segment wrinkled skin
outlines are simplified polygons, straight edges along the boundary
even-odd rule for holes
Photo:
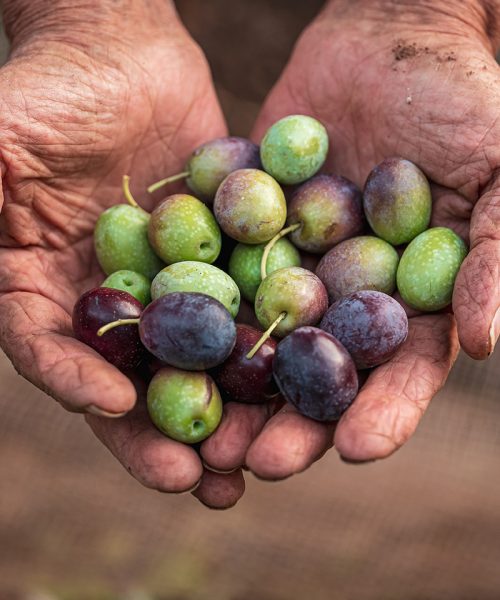
[[[0,71],[0,153],[3,196],[0,220],[0,343],[19,372],[71,411],[87,412],[87,420],[93,431],[135,478],[147,487],[178,493],[198,486],[197,498],[216,509],[233,505],[243,491],[241,472],[227,478],[206,476],[196,450],[165,438],[149,421],[144,403],[144,384],[137,380],[137,391],[128,378],[72,335],[71,312],[78,295],[105,279],[94,257],[92,233],[96,219],[105,208],[122,201],[121,180],[123,173],[132,174],[132,188],[141,204],[150,209],[153,203],[143,190],[166,172],[179,170],[193,148],[209,139],[227,134],[204,57],[179,23],[167,1],[146,3],[126,0],[128,10],[113,13],[124,2],[100,3],[104,16],[97,10],[71,21],[71,12],[56,13],[44,23],[42,10],[32,22],[9,11],[17,3],[5,1],[7,29],[14,38],[12,57]],[[36,2],[23,2],[35,9]]]
[[[179,171],[194,147],[226,132],[203,58],[184,32],[160,7],[169,3],[153,0],[135,9],[108,16],[107,25],[96,23],[96,12],[81,18],[76,28],[55,17],[46,28],[40,17],[10,30],[15,39],[12,61],[0,71],[2,210],[0,219],[0,338],[2,346],[22,374],[71,410],[118,415],[133,408],[137,393],[127,378],[71,336],[70,312],[77,296],[103,279],[92,254],[92,228],[100,212],[121,199],[120,180],[125,171],[133,175],[132,188],[145,207],[150,207],[141,191],[166,173]],[[477,359],[486,357],[496,341],[499,324],[490,336],[490,327],[498,305],[499,222],[497,172],[500,165],[499,72],[493,56],[497,41],[488,38],[482,9],[467,13],[460,2],[422,2],[421,14],[413,14],[415,3],[404,3],[405,17],[387,0],[338,0],[304,33],[284,74],[265,103],[253,136],[257,142],[272,122],[288,113],[311,113],[327,125],[334,149],[329,167],[362,185],[370,169],[387,155],[402,155],[418,164],[434,182],[434,225],[448,225],[470,240],[473,249],[459,273],[454,300],[455,318],[449,314],[411,318],[408,340],[391,361],[372,372],[359,397],[335,429],[335,445],[347,460],[369,460],[388,456],[409,438],[433,395],[445,381],[458,351],[457,327],[464,349]],[[142,401],[122,419],[86,416],[95,433],[141,484],[164,491],[181,492],[198,485],[194,495],[205,505],[222,509],[235,503],[245,489],[240,466],[246,463],[259,478],[280,479],[307,468],[333,444],[334,426],[306,420],[287,405],[271,418],[272,407],[226,404],[220,428],[201,447],[202,460],[220,473],[204,470],[195,450],[166,439],[152,426]],[[419,46],[415,53],[404,44],[397,48],[398,38]],[[136,14],[152,5],[154,15]],[[35,0],[19,0],[28,7],[38,4]],[[142,395],[145,387],[137,381],[138,392]],[[391,5],[389,16],[381,5]]]
[[[391,361],[373,370],[354,404],[336,426],[313,423],[286,407],[262,426],[263,415],[255,410],[241,426],[229,414],[223,426],[225,440],[210,439],[202,450],[206,461],[215,463],[218,457],[234,452],[234,462],[225,461],[226,468],[240,460],[234,439],[247,440],[246,465],[259,477],[278,480],[305,469],[334,443],[343,459],[354,462],[385,458],[405,443],[412,434],[431,399],[444,384],[457,355],[460,341],[465,351],[475,358],[484,359],[494,348],[500,324],[492,325],[500,299],[499,277],[500,241],[500,183],[497,176],[500,165],[500,122],[497,115],[500,102],[500,71],[493,57],[497,42],[486,34],[486,14],[478,3],[429,2],[411,3],[364,0],[333,1],[301,37],[284,72],[267,99],[254,130],[254,137],[257,142],[271,123],[287,114],[309,113],[327,125],[333,148],[327,167],[362,186],[370,170],[386,156],[402,156],[418,164],[433,182],[433,224],[451,227],[472,245],[456,281],[452,313],[411,317],[408,338]],[[255,423],[262,432],[251,442],[249,432]],[[495,32],[494,21],[490,21],[489,29]]]

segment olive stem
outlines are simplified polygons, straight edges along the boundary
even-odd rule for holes
[[[126,200],[129,205],[144,212],[144,213],[149,215],[149,213],[138,204],[134,198],[130,190],[130,176],[124,174],[122,183],[123,191]]]
[[[283,319],[285,319],[287,315],[286,311],[280,313],[276,319],[264,333],[255,345],[249,352],[245,357],[249,360],[253,358],[253,357],[271,335],[275,329]]]
[[[130,176],[124,174],[122,183],[124,196],[127,201],[127,203],[135,208],[141,208],[135,200],[130,190]]]
[[[189,177],[190,173],[189,171],[185,171],[180,173],[170,176],[159,181],[149,186],[147,190],[150,194],[167,184]]]
[[[261,260],[261,279],[264,280],[267,275],[267,261],[270,253],[275,244],[283,237],[295,231],[301,227],[302,223],[296,223],[282,230],[269,241],[266,246]]]
[[[135,324],[139,324],[140,320],[139,318],[131,318],[129,319],[120,319],[109,323],[101,327],[97,332],[97,336],[100,337],[104,335],[107,332],[119,326],[126,325]]]

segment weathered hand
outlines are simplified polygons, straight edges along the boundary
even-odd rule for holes
[[[264,410],[253,409],[245,421],[227,418],[220,432],[232,431],[233,446],[227,447],[230,437],[210,440],[202,451],[207,461],[214,462],[229,452],[242,457],[245,453],[236,440],[245,440],[247,467],[264,478],[281,478],[306,468],[334,442],[338,451],[346,460],[363,461],[387,457],[412,435],[429,401],[445,382],[458,352],[458,337],[465,351],[475,358],[484,359],[493,349],[500,331],[500,318],[495,318],[500,302],[499,264],[500,260],[500,180],[500,122],[497,115],[500,102],[500,70],[493,57],[498,35],[497,2],[394,2],[390,0],[333,0],[302,36],[284,72],[265,103],[254,131],[257,141],[272,122],[290,113],[312,114],[326,125],[333,143],[327,168],[346,176],[362,186],[370,170],[386,156],[402,156],[418,164],[433,182],[433,225],[449,226],[470,242],[471,251],[458,276],[453,301],[454,313],[412,317],[409,338],[393,360],[372,372],[357,399],[336,427],[315,423],[297,415],[288,408],[268,421]]]
[[[196,450],[163,437],[150,423],[141,400],[133,410],[138,393],[128,378],[72,336],[71,312],[78,295],[101,282],[103,278],[93,252],[93,228],[98,215],[110,205],[123,201],[120,184],[123,174],[130,173],[135,194],[146,208],[153,203],[143,192],[149,183],[180,168],[192,149],[204,141],[225,134],[226,129],[204,57],[179,22],[171,3],[159,0],[146,3],[133,0],[88,3],[75,8],[75,2],[15,0],[4,2],[4,19],[13,44],[10,59],[0,71],[0,161],[4,202],[0,218],[0,342],[20,373],[71,411],[86,412],[90,427],[120,461],[145,486],[178,493],[195,487],[204,471]],[[241,495],[243,483],[240,471],[227,478],[206,473],[196,493],[203,502],[219,507],[230,505]]]

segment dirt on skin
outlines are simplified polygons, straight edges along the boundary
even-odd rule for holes
[[[396,61],[401,61],[421,56],[434,56],[437,62],[453,62],[457,60],[457,57],[454,51],[444,53],[440,53],[437,51],[432,49],[428,46],[418,46],[415,42],[411,43],[405,40],[399,39],[401,40],[396,40],[392,49],[393,56]]]

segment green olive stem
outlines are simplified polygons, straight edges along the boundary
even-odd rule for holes
[[[267,275],[267,261],[270,253],[275,244],[283,237],[295,231],[301,227],[302,223],[296,223],[282,230],[268,242],[265,248],[261,261],[261,279],[264,280]]]
[[[149,186],[147,190],[150,194],[167,184],[189,177],[190,173],[189,171],[185,171],[180,173],[170,176],[155,183]]]
[[[126,325],[135,324],[139,324],[140,320],[139,318],[132,318],[130,319],[120,319],[109,323],[101,327],[97,332],[97,336],[100,337],[104,335],[107,332],[119,326]]]
[[[130,176],[124,174],[122,183],[124,196],[128,203],[129,204],[135,208],[141,208],[135,200],[130,190]]]
[[[129,205],[142,211],[147,214],[150,214],[138,204],[134,198],[130,190],[130,176],[124,174],[122,183],[123,191],[126,200]]]
[[[282,320],[286,318],[287,312],[285,311],[280,313],[276,319],[264,333],[257,343],[255,345],[245,357],[249,360],[253,358],[253,357],[271,335],[274,330],[279,324]]]

